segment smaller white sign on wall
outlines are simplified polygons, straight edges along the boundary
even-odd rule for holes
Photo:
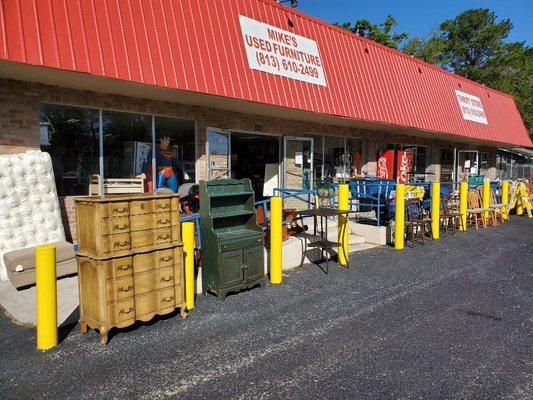
[[[455,90],[459,106],[463,116],[463,119],[484,124],[488,124],[488,121],[482,105],[481,101],[478,97],[462,92],[458,90]]]

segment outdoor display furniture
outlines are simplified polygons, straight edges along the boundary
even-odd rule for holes
[[[15,288],[21,288],[35,284],[35,246],[11,251],[4,254],[4,260],[7,270],[7,274],[9,279]],[[76,258],[73,245],[65,241],[49,243],[56,247],[56,276],[59,277],[76,274],[77,270],[76,263]]]
[[[457,226],[461,226],[462,221],[460,217],[459,208],[459,204],[453,202],[452,197],[450,194],[441,196],[442,202],[442,208],[440,214],[440,227],[439,229],[443,230],[446,235],[448,234],[448,230],[450,227],[455,236]]]
[[[146,178],[144,174],[141,174],[133,178],[105,178],[103,181],[103,193],[100,192],[100,184],[101,178],[99,174],[94,174],[90,176],[89,195],[123,194],[144,193],[145,189],[145,182]]]
[[[505,206],[504,204],[500,203],[497,202],[496,197],[494,192],[491,187],[490,192],[489,199],[489,208],[492,210],[493,214],[493,225],[497,225],[498,224],[497,220],[499,216],[500,219],[500,224],[504,222],[502,210]]]
[[[35,246],[54,242],[57,246],[58,265],[56,271],[58,277],[73,274],[72,264],[62,262],[72,258],[72,253],[68,254],[64,253],[62,249],[73,246],[66,241],[53,171],[52,161],[48,153],[39,151],[29,151],[19,154],[0,154],[0,281],[10,280],[16,288],[35,284],[35,267],[33,253]]]
[[[318,265],[323,261],[326,261],[326,273],[329,273],[329,250],[342,245],[338,242],[328,240],[328,218],[344,215],[351,213],[355,213],[356,211],[333,209],[335,208],[314,208],[306,210],[298,211],[299,218],[314,217],[314,230],[313,235],[317,238],[317,218],[320,218],[320,234],[319,239],[307,244],[306,247],[320,249],[322,258],[318,261],[314,263]]]
[[[136,320],[147,321],[158,315],[169,314],[179,307],[182,317],[186,316],[185,307],[183,251],[179,221],[179,196],[172,194],[152,194],[146,195],[80,197],[76,199],[76,213],[78,232],[78,265],[81,332],[85,333],[88,327],[99,330],[102,344],[107,344],[109,330],[114,327],[122,328],[132,325]]]
[[[200,181],[200,201],[202,256],[202,270],[203,292],[214,292],[220,300],[224,299],[228,293],[264,284],[263,261],[263,245],[262,230],[256,221],[256,214],[254,206],[254,193],[249,179],[238,180],[232,179],[220,179],[222,180]]]
[[[411,235],[412,246],[414,246],[416,234],[420,236],[423,245],[425,242],[425,236],[431,225],[431,218],[427,217],[426,213],[421,200],[417,198],[407,199],[405,203],[405,228],[407,239],[409,238],[409,232]]]
[[[480,219],[485,229],[487,226],[487,218],[485,218],[485,212],[494,215],[494,211],[487,208],[482,208],[482,202],[480,194],[478,190],[472,188],[468,190],[468,210],[467,208],[468,219],[467,223],[471,225],[471,224],[475,224],[477,231],[479,224]]]

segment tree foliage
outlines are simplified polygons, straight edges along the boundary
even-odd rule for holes
[[[394,17],[388,15],[382,24],[374,24],[366,19],[360,19],[355,22],[356,23],[346,22],[342,24],[335,23],[333,24],[358,35],[375,41],[389,47],[397,49],[402,41],[408,38],[408,33],[403,32],[401,33],[396,33],[392,32],[393,28],[397,26],[397,22]]]
[[[404,46],[403,51],[418,58],[478,82],[513,95],[530,134],[533,135],[533,113],[532,109],[533,97],[533,49],[522,42],[504,42],[512,28],[511,20],[507,19],[498,22],[495,13],[487,9],[472,9],[459,14],[453,19],[442,22],[435,31],[425,38],[413,38]]]

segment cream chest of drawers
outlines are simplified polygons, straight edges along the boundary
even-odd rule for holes
[[[136,195],[124,196],[120,195],[80,197],[76,198],[76,207],[78,254],[95,258],[106,258],[129,254],[133,252],[157,249],[181,243],[181,236],[179,218],[179,197],[175,195],[162,194],[158,195]]]
[[[148,321],[156,315],[169,314],[179,307],[182,318],[186,316],[185,308],[183,248],[181,243],[179,219],[178,197],[174,195],[132,195],[128,196],[99,196],[76,198],[78,237],[78,269],[81,331],[85,333],[88,327],[99,330],[102,344],[107,344],[109,330],[114,327],[121,328],[131,325],[137,320]]]

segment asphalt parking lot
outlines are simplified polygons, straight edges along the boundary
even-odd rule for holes
[[[467,232],[401,251],[386,247],[356,253],[350,260],[350,269],[332,265],[328,276],[315,266],[307,266],[287,273],[282,284],[231,295],[222,303],[211,296],[200,298],[194,311],[184,321],[176,315],[139,325],[125,331],[113,330],[108,347],[101,347],[96,331],[81,336],[78,326],[62,332],[64,338],[57,349],[44,353],[35,350],[35,330],[15,325],[4,315],[0,316],[0,395],[3,399],[100,398],[289,399],[336,398],[529,399],[533,397],[532,365],[533,361],[532,319],[533,301],[533,220],[515,216],[511,222],[499,227]]]

